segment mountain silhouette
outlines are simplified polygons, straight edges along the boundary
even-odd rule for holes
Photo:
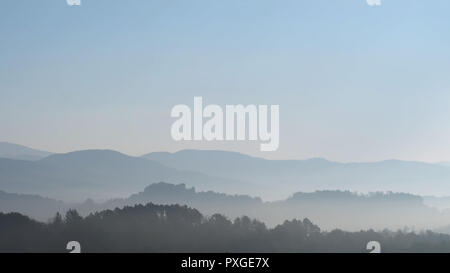
[[[174,153],[152,153],[144,155],[143,158],[153,160],[174,168],[201,172],[209,175],[232,179],[237,179],[258,185],[253,194],[268,200],[284,199],[292,193],[298,191],[310,191],[336,189],[356,191],[360,192],[383,191],[405,192],[421,195],[450,195],[450,166],[420,162],[392,160],[362,163],[344,163],[334,162],[319,158],[304,160],[268,160],[231,152],[201,150],[184,150]]]
[[[31,193],[58,199],[73,201],[84,200],[89,197],[99,199],[123,196],[127,196],[140,190],[150,184],[162,181],[166,181],[174,183],[183,183],[203,189],[211,189],[228,193],[246,188],[246,184],[240,181],[231,179],[224,179],[190,171],[182,171],[165,166],[158,162],[125,155],[118,152],[107,150],[87,150],[62,154],[54,154],[37,161],[29,161],[6,159],[0,159],[0,189],[9,192]]]
[[[37,150],[21,145],[5,142],[0,142],[0,158],[5,158],[25,160],[38,160],[43,158],[51,154],[51,153],[43,151]]]

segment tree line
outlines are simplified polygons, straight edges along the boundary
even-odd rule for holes
[[[93,213],[85,217],[80,216],[76,210],[70,210],[63,216],[59,213],[50,221],[46,223],[38,222],[18,213],[0,213],[0,252],[68,252],[65,245],[70,241],[78,241],[82,247],[82,252],[368,252],[366,246],[369,241],[379,241],[382,247],[382,252],[450,252],[450,236],[429,231],[419,233],[404,231],[390,231],[386,230],[377,232],[373,230],[354,232],[346,232],[338,229],[329,232],[323,231],[308,219],[300,220],[288,220],[272,228],[267,228],[263,222],[244,216],[231,220],[220,214],[205,216],[195,209],[178,205],[157,205],[150,203],[144,205],[136,205]]]

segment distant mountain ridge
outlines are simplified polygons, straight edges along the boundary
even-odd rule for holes
[[[233,179],[237,179],[258,185],[260,188],[255,189],[255,194],[269,200],[283,199],[291,193],[300,190],[305,191],[328,190],[342,189],[361,192],[382,191],[407,192],[422,195],[450,195],[450,166],[411,161],[389,160],[375,162],[353,163],[344,163],[334,162],[319,158],[303,160],[268,160],[231,152],[201,150],[184,150],[174,153],[150,153],[141,157],[157,161],[167,166],[175,168],[201,172],[210,175]]]
[[[141,157],[135,157],[109,150],[91,150],[79,151],[62,154],[51,154],[30,149],[45,157],[38,160],[20,160],[0,157],[0,190],[37,194],[59,199],[97,198],[109,198],[113,196],[126,196],[143,188],[147,185],[161,181],[177,184],[183,183],[201,190],[212,190],[231,194],[238,193],[261,197],[265,200],[278,200],[287,198],[291,194],[298,191],[309,192],[319,190],[349,190],[359,192],[388,191],[409,193],[434,196],[450,195],[450,167],[440,163],[435,164],[395,160],[361,163],[341,163],[319,158],[303,160],[269,160],[233,152],[210,150],[183,150],[175,153],[159,152],[147,154]],[[12,147],[23,147],[15,150],[17,155],[27,147],[8,143],[1,152],[5,153]]]
[[[223,192],[231,193],[246,189],[250,190],[252,186],[238,180],[220,178],[190,171],[182,171],[165,166],[158,162],[140,158],[128,156],[115,151],[105,150],[87,150],[62,154],[54,154],[40,160],[34,161],[17,160],[0,158],[0,189],[9,192],[17,192],[42,195],[58,199],[76,201],[89,197],[97,199],[126,196],[136,192],[150,184],[162,181],[168,181],[172,183],[183,183],[203,189],[211,189]]]
[[[5,142],[0,142],[0,158],[5,158],[23,160],[38,160],[50,155],[51,154],[50,152],[42,151],[34,149],[21,145]]]

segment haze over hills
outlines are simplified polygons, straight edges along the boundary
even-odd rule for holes
[[[215,151],[184,150],[174,153],[150,153],[142,157],[159,162],[167,166],[175,168],[201,172],[210,175],[233,179],[238,179],[262,186],[262,188],[256,189],[255,195],[261,196],[264,200],[273,200],[286,198],[291,192],[337,189],[356,191],[360,192],[383,191],[406,192],[421,195],[450,195],[450,167],[438,164],[395,160],[389,160],[377,162],[357,163],[340,163],[318,158],[305,160],[268,160],[231,152]]]
[[[124,197],[139,191],[147,185],[161,181],[177,184],[182,183],[203,191],[212,190],[225,193],[258,196],[267,201],[284,200],[294,192],[309,192],[319,190],[347,190],[361,192],[388,191],[412,193],[422,196],[441,196],[450,195],[450,165],[392,160],[364,163],[340,163],[318,158],[305,160],[268,160],[233,152],[201,150],[184,150],[174,153],[151,153],[138,158],[109,150],[86,150],[62,154],[52,154],[36,161],[0,158],[0,190],[41,195],[63,200],[83,200],[87,198],[102,199],[114,197]],[[10,148],[0,149],[0,153],[6,154],[14,144],[0,146]],[[18,145],[22,151],[34,150]],[[16,155],[21,154],[18,148]]]
[[[203,189],[210,189],[230,193],[249,190],[253,187],[243,182],[231,179],[224,179],[190,171],[180,171],[163,165],[155,161],[129,156],[114,151],[104,150],[88,150],[63,154],[55,154],[37,161],[30,161],[6,159],[0,159],[0,189],[9,192],[17,192],[41,195],[63,200],[77,201],[89,198],[102,199],[114,197],[127,196],[140,190],[149,184],[161,181],[168,181],[172,183],[183,183]]]
[[[56,200],[35,195],[8,193],[0,190],[0,212],[6,213],[13,212],[18,212],[28,216],[34,219],[42,221],[46,221],[55,216],[56,212],[64,213],[69,206],[63,202]]]
[[[50,155],[52,153],[34,149],[21,145],[5,142],[0,142],[0,158],[5,158],[25,160],[38,160]]]
[[[437,209],[424,204],[422,197],[403,193],[380,193],[358,194],[347,191],[331,191],[297,192],[287,199],[271,202],[265,202],[258,198],[253,198],[243,195],[228,195],[211,191],[205,192],[197,191],[193,188],[188,188],[184,185],[174,185],[166,183],[157,183],[146,187],[144,191],[131,195],[128,199],[116,200],[111,200],[100,205],[97,210],[151,202],[159,204],[181,204],[196,208],[206,215],[210,215],[219,212],[231,218],[247,215],[262,221],[271,226],[288,219],[299,218],[305,218],[313,219],[326,229],[342,228],[346,230],[355,230],[371,228],[378,229],[388,228],[395,229],[402,229],[406,227],[418,229],[429,229],[443,226],[450,222],[450,215],[448,211],[439,212]]]
[[[288,219],[308,218],[318,223],[324,228],[330,230],[336,228],[341,228],[347,230],[355,230],[372,228],[377,229],[389,228],[393,229],[414,228],[418,230],[435,228],[450,224],[450,216],[447,212],[441,213],[436,209],[425,205],[421,197],[409,194],[399,193],[372,193],[365,195],[352,193],[348,191],[320,191],[307,193],[303,192],[297,192],[287,199],[273,202],[265,202],[258,198],[254,198],[244,195],[228,195],[211,191],[205,192],[197,191],[193,188],[187,188],[184,184],[176,185],[165,183],[158,183],[147,186],[143,191],[124,199],[113,199],[95,206],[91,203],[85,213],[92,209],[101,210],[147,203],[164,204],[176,204],[187,205],[197,209],[207,216],[218,212],[232,219],[241,216],[246,215],[259,220],[271,226]]]
[[[89,214],[108,209],[122,208],[127,206],[142,205],[150,203],[161,205],[185,205],[197,209],[205,215],[210,216],[216,213],[220,213],[231,219],[246,215],[259,220],[270,226],[295,218],[308,218],[318,223],[326,230],[331,230],[337,228],[352,231],[364,229],[372,229],[381,230],[386,228],[394,230],[408,228],[418,231],[445,227],[450,225],[450,212],[426,206],[420,196],[400,193],[373,193],[365,195],[357,194],[346,191],[321,191],[308,193],[298,192],[287,199],[274,202],[265,202],[260,199],[244,195],[230,195],[209,191],[198,191],[193,188],[189,188],[182,184],[177,185],[160,182],[148,186],[142,191],[125,198],[114,198],[102,203],[91,200],[76,204],[70,204],[38,196],[9,194],[0,191],[0,212],[18,212],[38,220],[46,222],[58,212],[63,214],[70,209],[75,209],[85,216]]]

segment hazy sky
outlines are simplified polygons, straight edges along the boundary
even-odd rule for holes
[[[381,6],[371,7],[363,0],[269,0],[179,0],[167,1],[83,0],[80,7],[69,7],[64,0],[0,0],[0,141],[8,141],[54,152],[62,152],[93,148],[107,148],[134,155],[155,151],[173,151],[188,148],[233,150],[269,158],[302,158],[321,157],[341,161],[371,161],[395,158],[399,159],[429,161],[450,160],[450,0],[383,0]],[[193,105],[193,96],[203,96],[205,104],[280,104],[280,144],[278,152],[259,153],[259,142],[174,142],[170,135],[170,109],[177,104]]]

